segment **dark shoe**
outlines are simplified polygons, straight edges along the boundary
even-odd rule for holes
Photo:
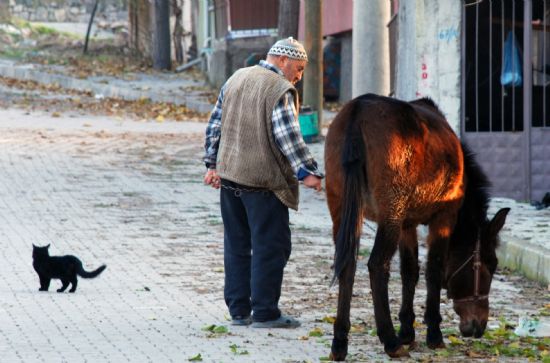
[[[252,322],[250,315],[245,316],[240,315],[232,317],[231,324],[231,325],[240,326],[246,326],[251,324]]]
[[[294,318],[289,316],[282,315],[277,319],[268,321],[260,322],[253,322],[251,326],[254,328],[297,328],[302,324]]]

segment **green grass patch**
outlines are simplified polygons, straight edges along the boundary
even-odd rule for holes
[[[27,51],[23,49],[13,48],[9,48],[2,51],[0,51],[0,56],[10,59],[15,60],[19,60],[24,59],[27,53]]]
[[[33,30],[33,31],[39,35],[50,35],[59,34],[59,32],[53,28],[48,27],[43,25],[33,25],[29,27]]]

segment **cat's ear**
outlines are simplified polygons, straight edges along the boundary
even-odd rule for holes
[[[33,248],[37,248],[37,247],[34,243],[32,244]]]
[[[49,244],[45,246],[45,248],[49,248],[50,246],[50,244]]]

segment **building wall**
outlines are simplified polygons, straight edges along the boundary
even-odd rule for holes
[[[225,82],[236,70],[245,66],[245,62],[247,58],[254,54],[263,59],[264,59],[271,45],[277,40],[276,37],[263,36],[258,37],[227,39],[214,40],[212,44],[212,53],[209,57],[209,71],[207,75],[210,84],[217,88],[221,87]]]
[[[399,22],[396,97],[407,100],[422,97],[430,97],[436,102],[447,117],[448,121],[455,131],[460,135],[461,79],[461,1],[415,0],[401,0],[399,6],[398,18]]]
[[[12,16],[18,17],[29,21],[52,22],[88,22],[95,0],[0,0],[1,2],[9,1],[11,13]],[[99,2],[97,16],[109,21],[127,20],[127,0],[104,0]]]

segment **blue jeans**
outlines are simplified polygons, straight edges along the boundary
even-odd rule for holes
[[[278,307],[283,276],[283,271],[291,252],[291,239],[288,208],[271,191],[244,191],[240,193],[221,187],[221,212],[224,225],[224,261],[225,277],[224,298],[232,317],[240,315],[249,315],[253,312],[253,321],[267,321],[279,318],[281,313]],[[249,188],[224,180],[223,184],[238,188]]]

